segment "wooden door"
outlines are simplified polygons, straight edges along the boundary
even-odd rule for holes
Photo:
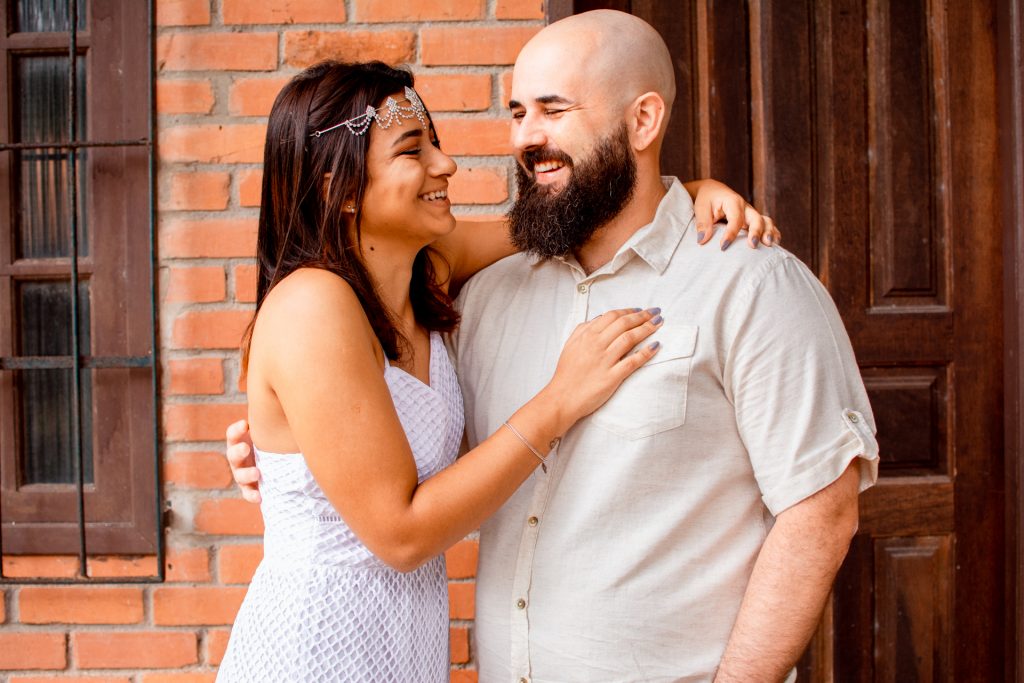
[[[674,54],[678,84],[676,116],[663,162],[666,172],[688,177],[711,175],[746,193],[783,228],[785,245],[815,270],[836,300],[853,342],[878,424],[882,458],[879,484],[862,497],[861,527],[838,578],[821,627],[801,665],[802,681],[1013,681],[1004,622],[1012,590],[1004,563],[1002,279],[994,2],[925,0],[621,0],[614,2],[574,2],[575,12],[604,6],[634,12],[660,29]],[[567,7],[552,0],[554,12]]]

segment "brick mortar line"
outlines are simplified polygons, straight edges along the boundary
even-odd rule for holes
[[[228,349],[195,349],[203,354],[170,357],[168,360],[229,360],[238,359],[228,354],[232,353],[238,353],[238,351],[232,351]],[[187,349],[175,349],[178,350],[189,350]],[[208,352],[212,355],[207,355]]]
[[[218,451],[223,453],[225,441],[221,440],[216,441],[206,440],[190,441],[184,440],[170,440],[163,437],[161,443],[168,444],[174,444],[190,450]],[[221,491],[221,489],[204,490],[202,492],[211,491]],[[238,499],[243,500],[239,494]]]
[[[164,208],[160,209],[160,216],[175,219],[180,219],[227,218],[257,218],[259,213],[259,207],[242,206],[232,207],[230,205],[224,209],[174,209]]]
[[[240,404],[236,397],[221,394],[217,395],[210,395],[198,394],[187,396],[173,395],[167,396],[162,405],[172,405],[176,406],[185,405],[194,406],[203,405],[233,405]],[[178,443],[193,443],[190,442],[175,440]],[[244,394],[239,394],[239,396],[244,396]],[[208,489],[201,489],[205,491]],[[221,444],[223,448],[223,442]]]
[[[182,269],[191,267],[204,268],[218,267],[227,268],[226,272],[233,271],[236,266],[251,266],[256,264],[255,255],[240,257],[235,256],[222,258],[216,257],[162,257],[160,264],[160,269]],[[178,302],[171,302],[167,304],[176,306]]]
[[[210,35],[225,34],[252,35],[315,32],[331,33],[360,32],[382,33],[398,30],[419,34],[424,30],[443,29],[490,28],[542,28],[547,25],[544,19],[521,19],[517,18],[503,19],[488,17],[469,19],[450,19],[434,18],[419,20],[374,21],[354,20],[348,15],[344,22],[262,23],[227,24],[214,22],[212,15],[210,24],[182,25],[155,25],[155,36],[159,38],[170,35]]]
[[[182,312],[199,311],[224,311],[229,312],[250,310],[253,304],[243,302],[229,301],[222,301],[218,302],[175,302],[172,304],[165,304],[165,307],[174,309]]]

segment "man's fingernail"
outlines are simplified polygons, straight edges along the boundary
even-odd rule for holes
[[[699,242],[703,242],[706,232],[702,230],[698,230],[697,234]]]
[[[727,239],[723,241],[721,246],[721,250],[724,251],[731,245],[732,241],[731,239]]]

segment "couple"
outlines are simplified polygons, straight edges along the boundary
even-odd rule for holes
[[[675,91],[668,51],[652,27],[629,15],[599,10],[547,26],[523,49],[514,69],[511,106],[520,195],[509,217],[512,243],[526,253],[502,260],[463,286],[457,311],[447,295],[473,273],[512,251],[498,228],[456,228],[444,191],[455,164],[439,150],[428,115],[405,74],[377,65],[321,65],[301,74],[280,94],[269,124],[260,233],[259,305],[247,349],[250,420],[266,520],[265,557],[239,614],[219,677],[224,680],[442,681],[447,679],[447,605],[442,551],[481,524],[475,653],[482,681],[768,681],[785,679],[808,640],[857,524],[857,492],[873,483],[878,465],[870,411],[848,340],[829,296],[802,264],[781,249],[701,250],[711,231],[707,223],[694,227],[694,205],[678,181],[659,176],[658,156]],[[236,478],[255,497],[244,445],[230,448]],[[454,463],[462,430],[462,395],[470,451]],[[454,369],[439,337],[448,332]]]

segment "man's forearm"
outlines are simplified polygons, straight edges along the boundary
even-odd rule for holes
[[[835,483],[781,514],[769,534],[759,555],[715,679],[716,683],[781,681],[795,664],[814,631],[835,576],[844,558],[857,527],[857,494],[859,482],[858,466],[856,461]]]

